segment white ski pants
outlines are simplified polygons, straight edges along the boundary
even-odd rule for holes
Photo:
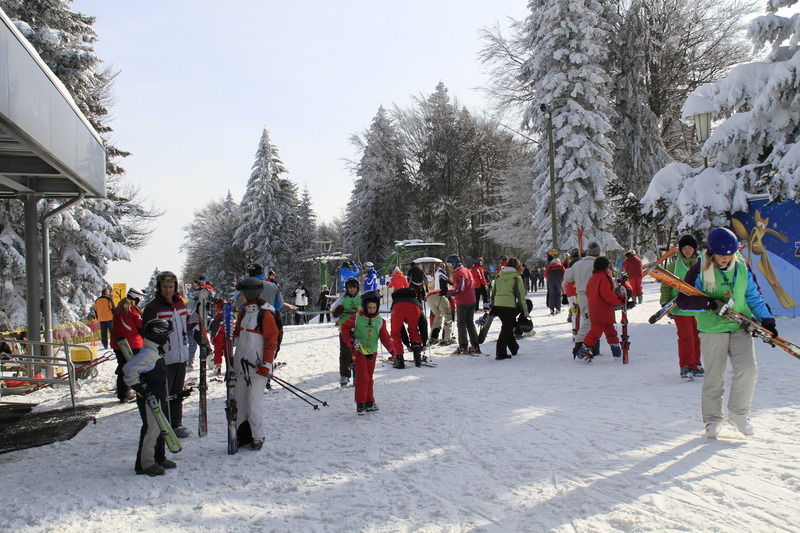
[[[239,353],[235,353],[234,360],[236,378],[235,395],[237,406],[237,426],[245,421],[249,421],[253,440],[265,440],[266,433],[264,419],[264,400],[267,378],[256,373],[256,369],[250,366],[244,367],[241,362],[244,357]],[[246,359],[257,366],[258,362],[258,356],[254,355]]]
[[[445,341],[449,341],[451,337],[453,322],[453,316],[449,300],[436,292],[428,297],[428,303],[433,314],[434,318],[432,329],[443,328],[441,332],[440,338]]]
[[[728,412],[740,415],[749,414],[757,376],[757,367],[754,352],[754,342],[752,337],[743,331],[739,330],[728,333],[699,333],[705,373],[703,378],[702,399],[702,410],[703,422],[721,422],[723,418],[723,407],[724,383],[728,357],[730,359],[733,371],[728,402]]]
[[[583,342],[585,337],[591,329],[591,323],[588,310],[588,300],[585,293],[578,292],[577,299],[580,315],[580,322],[578,331],[575,338],[575,342]]]

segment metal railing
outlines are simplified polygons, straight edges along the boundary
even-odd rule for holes
[[[69,384],[72,407],[75,408],[75,390],[76,386],[75,367],[70,354],[71,348],[85,348],[76,344],[70,344],[65,341],[60,343],[0,338],[0,342],[14,343],[27,347],[27,353],[17,354],[12,354],[11,357],[22,366],[27,367],[28,373],[32,376],[8,376],[0,371],[0,381],[22,381],[32,384]],[[67,372],[51,378],[34,377],[37,369],[43,367],[50,368],[67,367]],[[42,347],[47,351],[55,352],[55,355],[41,355],[32,353],[35,346]],[[3,390],[0,386],[0,398]]]

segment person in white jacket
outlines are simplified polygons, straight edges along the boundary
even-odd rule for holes
[[[574,263],[565,271],[564,282],[565,287],[570,282],[574,282],[577,295],[577,301],[579,309],[580,317],[579,329],[574,340],[573,354],[574,356],[583,344],[583,339],[591,328],[588,309],[588,302],[585,291],[590,277],[592,276],[594,260],[600,255],[600,247],[598,243],[592,241],[587,248],[586,255]]]

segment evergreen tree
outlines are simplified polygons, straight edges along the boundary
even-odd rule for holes
[[[160,271],[160,269],[156,266],[151,275],[147,286],[144,290],[144,297],[141,308],[156,297],[156,289],[157,277]]]
[[[552,118],[553,130],[557,227],[560,237],[558,244],[563,250],[577,247],[577,230],[582,228],[590,239],[598,241],[603,249],[620,248],[610,230],[605,187],[616,178],[613,171],[613,146],[608,138],[612,110],[609,104],[609,78],[603,66],[607,61],[607,46],[608,35],[602,4],[594,0],[532,0],[529,4],[531,12],[526,21],[525,34],[531,55],[523,64],[522,74],[534,98],[525,111],[524,125],[532,131],[538,132],[546,143],[548,113]],[[541,149],[536,154],[533,165],[534,181],[534,226],[541,237],[550,233],[549,166],[547,149]],[[541,238],[536,251],[540,257],[551,245],[550,239]],[[544,112],[539,105],[547,106]]]
[[[318,269],[315,263],[307,261],[314,253],[315,249],[314,240],[316,239],[317,231],[316,214],[313,209],[310,193],[306,185],[303,191],[297,213],[298,229],[295,241],[292,246],[295,256],[299,259],[298,270],[298,277],[305,282],[309,289],[317,285],[319,274]]]

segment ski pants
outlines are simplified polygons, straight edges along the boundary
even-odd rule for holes
[[[237,428],[245,421],[249,422],[253,440],[265,440],[266,433],[264,419],[264,394],[267,382],[267,378],[258,374],[252,365],[258,366],[259,360],[259,354],[250,354],[246,355],[234,354],[234,366],[236,375],[235,394],[237,409]],[[242,359],[249,361],[250,365],[242,365]]]
[[[435,331],[441,328],[441,339],[444,341],[449,341],[452,333],[453,318],[449,300],[445,297],[438,293],[433,293],[428,298],[428,303],[433,314],[434,318],[432,329]]]
[[[137,395],[137,405],[142,422],[135,466],[135,470],[140,471],[146,469],[154,464],[163,462],[166,458],[165,449],[165,441],[161,435],[161,431],[153,414],[146,401],[141,395]],[[161,400],[162,411],[165,411],[165,402]]]
[[[673,319],[677,328],[679,365],[680,368],[688,367],[694,369],[701,365],[701,354],[700,339],[698,333],[695,316],[679,315],[674,315]]]
[[[198,346],[195,340],[194,335],[194,329],[188,332],[188,343],[189,361],[188,359],[189,364],[194,364],[195,356]]]
[[[483,299],[483,306],[486,307],[490,306],[489,295],[486,286],[482,286],[474,289],[476,298],[476,303],[475,301],[474,310],[476,311],[480,309],[479,304],[482,296]]]
[[[583,343],[586,346],[591,347],[596,345],[599,341],[602,334],[604,333],[607,341],[609,345],[614,344],[619,344],[619,339],[616,328],[614,323],[603,324],[601,323],[593,323],[589,331],[584,338]]]
[[[112,333],[113,325],[113,321],[100,321],[101,338],[101,342],[105,350],[109,348],[109,337]]]
[[[352,360],[354,364],[356,377],[355,380],[355,389],[354,394],[356,403],[374,402],[373,377],[377,354],[367,354],[372,358],[368,359],[363,353],[354,350]]]
[[[352,364],[353,360],[350,348],[344,342],[340,330],[339,337],[339,367],[340,377],[345,377],[350,378],[351,376],[350,365]]]
[[[116,395],[119,400],[125,400],[128,396],[131,390],[124,380],[124,375],[122,369],[127,360],[120,350],[114,350],[118,364],[115,372],[117,376],[116,383]],[[133,355],[137,354],[141,349],[132,349]]]
[[[584,342],[585,337],[589,332],[592,326],[588,311],[588,300],[584,292],[578,292],[577,299],[580,315],[579,328],[575,338],[575,342]]]
[[[492,311],[497,316],[500,318],[502,326],[496,345],[496,356],[507,356],[507,350],[511,351],[512,355],[517,353],[519,349],[519,345],[515,337],[514,332],[517,321],[517,317],[520,313],[518,308],[500,307],[495,306]]]
[[[733,370],[728,405],[728,412],[739,415],[749,415],[757,376],[757,366],[754,353],[754,340],[746,332],[738,330],[733,332],[721,333],[699,333],[700,341],[705,364],[702,393],[702,410],[703,422],[721,422],[723,418],[724,381],[729,357]]]
[[[642,283],[643,279],[642,277],[630,277],[629,282],[632,290],[631,292],[631,296],[635,297],[643,295]]]
[[[394,346],[394,353],[401,354],[404,352],[401,337],[401,329],[407,324],[409,339],[411,344],[422,344],[422,339],[419,330],[419,323],[421,315],[421,310],[416,304],[409,302],[399,302],[392,305],[391,322],[391,335]]]
[[[460,348],[464,350],[468,349],[468,340],[472,347],[479,347],[478,336],[474,321],[474,304],[459,304],[456,311],[457,315],[458,343]]]
[[[187,363],[183,362],[166,365],[167,375],[167,395],[173,399],[168,400],[168,410],[165,411],[173,428],[176,428],[182,425],[182,417],[183,413],[182,406],[183,399],[181,395],[184,386],[186,369]]]

